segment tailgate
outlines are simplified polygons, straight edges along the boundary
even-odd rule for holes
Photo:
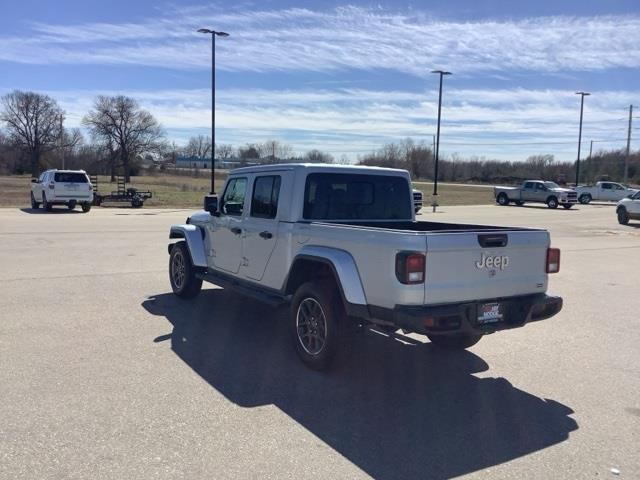
[[[549,245],[549,234],[545,231],[522,231],[446,233],[427,235],[426,277],[425,286],[425,304],[435,304],[490,299],[545,292],[547,288],[546,256]]]

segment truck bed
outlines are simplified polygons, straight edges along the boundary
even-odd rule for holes
[[[468,224],[437,222],[413,221],[334,221],[330,222],[307,222],[310,223],[328,225],[336,225],[362,227],[410,232],[428,232],[449,233],[476,232],[480,233],[485,232],[512,231],[540,231],[542,230],[520,227],[510,227]]]

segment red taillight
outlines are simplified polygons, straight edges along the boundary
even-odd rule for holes
[[[558,273],[560,269],[560,249],[554,248],[548,248],[547,252],[546,267],[546,273]]]
[[[396,276],[399,281],[404,284],[419,284],[425,282],[425,274],[426,258],[424,254],[411,252],[401,252],[396,255]]]
[[[54,189],[55,185],[55,182],[54,181],[50,181],[48,185],[49,190],[50,189]]]

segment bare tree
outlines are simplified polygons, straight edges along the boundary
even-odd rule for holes
[[[317,149],[312,149],[306,153],[303,159],[305,162],[314,163],[334,163],[334,158],[331,154],[321,151]]]
[[[147,111],[141,108],[134,99],[123,96],[99,96],[96,100],[93,109],[83,118],[83,123],[91,132],[94,138],[100,138],[111,147],[120,160],[120,164],[123,168],[126,181],[130,181],[131,162],[139,155],[151,150],[158,150],[163,136],[162,128],[155,118]]]
[[[291,157],[293,151],[291,146],[280,142],[276,140],[269,140],[258,146],[260,157],[265,160],[265,163],[277,163],[277,161]]]
[[[216,153],[216,158],[220,160],[227,160],[233,157],[234,149],[232,145],[228,144],[222,144],[220,145],[216,145],[215,149]]]
[[[201,160],[210,157],[211,147],[211,138],[207,136],[202,135],[198,135],[190,138],[184,150],[185,155],[189,157],[195,157]]]
[[[16,90],[2,97],[0,119],[5,125],[9,139],[14,145],[30,157],[30,170],[33,177],[38,175],[43,154],[61,147],[63,148],[75,145],[79,142],[81,137],[79,131],[64,132],[61,120],[63,113],[55,100],[48,96],[32,92],[25,92]]]

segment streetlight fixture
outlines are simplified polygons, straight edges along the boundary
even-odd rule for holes
[[[217,36],[224,37],[228,37],[229,33],[202,28],[197,30],[197,32],[211,35],[212,41],[212,63],[211,86],[212,93],[211,100],[211,137],[212,141],[211,150],[211,183],[210,194],[215,194],[215,187],[214,183],[215,175],[215,39]]]
[[[582,131],[583,117],[584,97],[590,95],[590,93],[581,91],[576,93],[576,95],[581,95],[580,117],[579,126],[579,132],[578,147],[576,167],[576,182],[575,180],[576,188],[579,184],[580,162],[581,141]]]
[[[438,106],[437,127],[435,151],[434,180],[433,201],[432,205],[434,213],[436,211],[437,203],[437,199],[438,173],[439,151],[440,131],[441,115],[442,93],[443,80],[443,76],[452,74],[451,72],[440,70],[435,70],[430,73],[439,74],[439,97]]]

